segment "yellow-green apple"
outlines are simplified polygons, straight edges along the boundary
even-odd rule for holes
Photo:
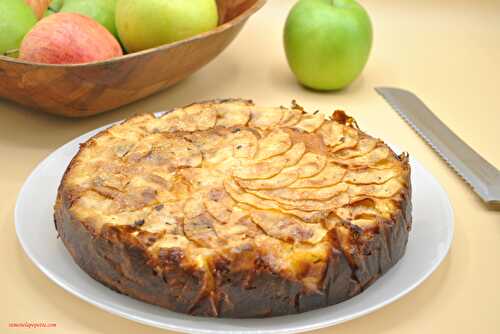
[[[218,23],[218,13],[216,0],[150,0],[146,1],[128,0],[117,0],[116,15],[116,25],[120,39],[129,52],[133,52],[150,48],[184,39],[200,33],[208,31],[216,27]]]
[[[38,19],[42,18],[44,13],[47,9],[49,5],[50,0],[25,0],[30,7],[31,7],[35,14]]]
[[[122,55],[122,50],[118,42],[109,31],[100,24],[89,17],[75,13],[57,13],[41,19],[23,39],[20,49],[20,58],[31,62],[55,64],[71,64],[92,62],[104,60]]]
[[[331,90],[340,89],[351,83],[362,71],[368,59],[372,43],[372,27],[370,19],[363,7],[353,0],[299,0],[290,12],[285,25],[284,34],[284,46],[289,65],[299,82],[310,88],[318,90]]]
[[[14,50],[18,49],[21,42],[26,33],[36,24],[37,19],[33,11],[27,3],[23,0],[0,0],[0,54],[5,54],[7,53],[12,54]]]
[[[117,33],[115,23],[115,16],[116,0],[65,0],[62,7],[60,8],[60,12],[68,12],[77,13],[88,16],[101,24],[109,30],[113,35],[117,36]]]

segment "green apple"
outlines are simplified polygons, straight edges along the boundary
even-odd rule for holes
[[[53,11],[54,12],[58,12],[62,7],[64,3],[64,0],[52,0],[49,4],[49,9]]]
[[[55,11],[50,8],[49,8],[44,12],[43,17],[46,17],[56,13],[56,11]]]
[[[344,88],[357,78],[363,69],[368,59],[372,43],[372,27],[370,19],[366,11],[355,0],[299,0],[291,10],[287,19],[284,31],[284,43],[287,59],[290,67],[300,83],[307,87],[318,90],[334,90]]]
[[[101,24],[110,31],[113,35],[117,36],[117,32],[115,24],[115,16],[116,0],[65,0],[59,12],[67,12],[76,13],[87,16],[95,20]]]
[[[24,36],[37,22],[37,18],[31,7],[23,0],[0,0],[0,54],[12,54],[13,50],[18,49]]]
[[[48,9],[45,11],[43,16],[46,17],[56,13],[60,10],[63,4],[63,0],[52,0],[49,5]]]
[[[218,13],[216,0],[150,0],[146,1],[128,0],[117,0],[116,17],[116,24],[119,36],[126,49],[130,52],[134,52],[181,40],[203,32],[208,31],[216,27],[218,23]]]

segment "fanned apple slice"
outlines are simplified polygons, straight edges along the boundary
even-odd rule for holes
[[[204,199],[204,205],[208,213],[216,219],[221,222],[229,222],[232,215],[232,209],[235,205],[234,201],[224,189],[217,188],[213,188],[208,194],[206,199]]]
[[[383,184],[354,185],[352,185],[348,188],[349,190],[349,194],[353,196],[357,196],[364,195],[372,197],[387,198],[391,197],[395,195],[399,192],[402,186],[398,180],[393,178]]]
[[[311,133],[317,130],[325,122],[325,118],[323,114],[303,114],[299,122],[292,127],[292,128],[309,133]]]
[[[279,124],[282,118],[283,114],[283,109],[278,107],[279,108],[265,107],[251,107],[251,117],[249,122],[249,126],[264,129],[268,129],[273,128]]]
[[[194,104],[184,108],[183,126],[186,130],[184,131],[201,131],[213,128],[215,126],[217,117],[216,112],[212,107],[212,103],[205,103],[203,104]]]
[[[284,188],[268,190],[261,190],[253,192],[255,195],[275,200],[281,199],[290,200],[319,200],[317,201],[327,200],[333,197],[342,192],[347,190],[348,186],[346,183],[340,183],[333,186],[324,187],[320,188],[297,188],[293,189],[289,188]]]
[[[389,157],[390,153],[389,149],[385,146],[378,146],[367,154],[350,159],[345,160],[341,159],[332,159],[334,162],[345,165],[353,167],[369,167],[373,166]]]
[[[264,193],[256,191],[249,191],[245,193],[254,196],[253,200],[258,201],[258,199],[267,201],[266,204],[271,203],[280,207],[286,210],[316,211],[328,210],[348,204],[350,200],[350,198],[347,192],[342,192],[335,196],[330,199],[322,201],[314,200],[291,200],[278,197],[272,197]]]
[[[230,177],[224,181],[224,188],[233,199],[237,202],[242,203],[261,209],[279,209],[279,205],[275,202],[271,200],[262,199],[241,189]]]
[[[218,149],[222,146],[224,146],[225,135],[221,133],[213,132],[192,132],[194,133],[185,134],[184,137],[187,140],[191,142],[201,150],[203,154],[208,151]]]
[[[235,158],[248,159],[253,159],[257,151],[258,147],[258,139],[252,131],[248,130],[242,130],[235,133],[231,135],[231,143],[233,147],[233,155]]]
[[[247,124],[250,118],[250,108],[254,105],[248,101],[242,101],[230,101],[216,105],[215,107],[217,118],[216,122],[216,126],[228,127],[243,126]]]
[[[341,137],[341,143],[333,148],[331,152],[335,152],[348,148],[352,148],[356,146],[358,144],[359,140],[359,132],[355,129],[348,126],[344,126],[343,129],[343,137]]]
[[[233,176],[240,179],[263,179],[270,178],[276,175],[284,168],[284,163],[280,164],[278,162],[261,161],[263,162],[255,163],[255,164],[236,167],[233,172]]]
[[[146,156],[151,151],[153,147],[153,143],[163,140],[164,136],[161,134],[155,134],[149,136],[138,142],[125,153],[122,158],[122,161],[133,164],[138,162]],[[86,157],[87,159],[90,157]],[[103,154],[98,154],[101,155]],[[94,158],[97,159],[99,158]]]
[[[234,155],[234,149],[232,145],[222,145],[224,146],[219,146],[215,147],[212,149],[204,151],[204,156],[203,154],[204,162],[205,160],[208,164],[217,165],[227,160]]]
[[[303,113],[303,111],[295,108],[282,108],[283,112],[283,115],[281,120],[279,124],[280,127],[291,127],[297,124],[301,119],[301,117]]]
[[[251,215],[252,220],[268,234],[268,235],[286,242],[306,242],[311,244],[315,244],[321,241],[324,237],[327,231],[318,224],[307,224],[293,216],[274,211],[252,210]]]
[[[377,140],[373,138],[367,137],[361,137],[356,147],[344,149],[336,152],[335,151],[334,158],[345,159],[349,159],[364,155],[372,151],[377,145]]]
[[[269,189],[274,189],[287,187],[298,179],[298,173],[294,170],[289,169],[285,169],[273,177],[266,179],[254,179],[252,180],[236,179],[236,181],[241,187],[252,190]]]
[[[358,169],[349,170],[344,177],[344,181],[348,183],[359,184],[380,184],[384,183],[400,174],[400,171],[394,168],[388,169],[381,169],[364,168]]]
[[[293,144],[290,150],[286,152],[283,156],[285,161],[285,167],[289,167],[297,164],[305,154],[306,150],[305,144],[303,142],[299,142],[294,144]],[[276,160],[280,157],[275,157]]]
[[[214,228],[218,237],[223,240],[227,244],[223,246],[225,246],[233,244],[241,246],[241,241],[250,238],[254,238],[260,235],[265,235],[262,231],[251,219],[248,212],[247,214],[236,221],[227,223],[218,222],[214,224]],[[251,242],[253,243],[253,239]]]
[[[233,172],[233,176],[242,179],[264,179],[272,177],[276,175],[286,167],[297,163],[303,155],[305,151],[305,147],[304,143],[296,143],[288,151],[281,155],[279,155],[269,159],[257,162],[253,162],[249,164],[237,167]]]
[[[186,108],[180,109],[176,109],[163,115],[163,116],[159,118],[157,122],[149,123],[148,121],[146,124],[147,129],[152,132],[156,131],[163,132],[186,131],[192,132],[199,130],[204,130],[214,127],[216,120],[216,115],[215,111],[203,105],[196,104]],[[154,127],[152,129],[148,128],[152,126]]]
[[[143,122],[143,125],[142,125],[147,133],[168,132],[172,132],[176,131],[181,128],[182,119],[184,116],[182,109],[177,108],[165,113],[161,116],[147,122]]]
[[[131,163],[136,163],[140,161],[145,164],[150,165],[162,166],[160,165],[179,167],[196,167],[200,165],[202,160],[202,155],[200,151],[195,145],[183,138],[175,137],[169,137],[168,134],[161,133],[157,133],[143,140],[130,150],[124,157],[125,161]]]
[[[329,211],[325,210],[326,211],[304,211],[295,209],[289,210],[283,209],[279,211],[281,211],[285,213],[290,214],[297,217],[302,220],[306,223],[312,223],[310,224],[320,223],[325,220],[328,216],[329,215]]]
[[[120,173],[109,173],[103,172],[100,176],[93,181],[93,185],[95,186],[99,186],[101,185],[107,187],[116,189],[122,191],[125,187],[130,181],[128,176]]]
[[[202,159],[202,155],[199,149],[193,144],[183,138],[179,138],[175,137],[161,142],[161,146],[155,148],[151,154],[152,160],[156,153],[160,157],[165,159],[170,162],[176,167],[196,167],[200,166]]]
[[[306,152],[303,156],[293,168],[294,170],[298,172],[299,178],[306,178],[311,177],[321,172],[325,168],[327,160],[325,156],[317,154],[310,152]]]
[[[303,200],[294,201],[290,200],[278,199],[278,201],[282,207],[286,209],[291,210],[295,209],[305,211],[318,211],[331,210],[337,207],[345,205],[349,203],[350,199],[349,194],[343,192],[330,199],[325,201]]]
[[[154,115],[155,114],[144,114],[138,115],[108,129],[106,131],[111,134],[115,137],[127,140],[131,142],[137,142],[149,134],[143,126],[143,124],[151,122],[153,123],[159,121]],[[94,139],[102,139],[99,137],[94,137]]]
[[[289,188],[317,188],[329,186],[334,185],[340,182],[346,174],[346,170],[342,167],[331,162],[328,162],[324,169],[320,172],[312,177],[299,179],[290,185]]]
[[[324,144],[330,147],[334,147],[338,145],[342,144],[343,139],[344,135],[344,125],[340,124],[336,122],[326,122],[318,129],[317,133],[320,134],[323,140]]]
[[[214,226],[219,237],[225,239],[230,244],[238,243],[245,239],[253,239],[249,242],[254,245],[254,239],[260,236],[265,236],[265,233],[251,220],[250,211],[254,209],[253,207],[242,204],[238,204],[232,208],[231,216],[228,221],[220,222]]]
[[[255,157],[255,160],[264,160],[275,156],[283,153],[290,149],[292,145],[292,141],[289,134],[285,131],[280,128],[273,130],[265,137],[259,141],[258,146],[258,151]]]
[[[121,130],[121,132],[126,135],[125,130],[130,130],[131,126],[134,125],[133,129],[137,129],[136,128],[135,126],[139,125],[143,125],[146,123],[153,121],[158,118],[154,115],[156,114],[148,113],[143,113],[145,114],[140,114],[128,119],[124,121],[120,124],[109,129],[107,130]]]
[[[196,194],[186,200],[183,207],[183,213],[186,218],[192,218],[198,216],[202,214],[207,210],[205,208],[203,194],[199,193],[196,193]]]

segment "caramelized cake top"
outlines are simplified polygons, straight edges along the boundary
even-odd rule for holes
[[[173,110],[158,117],[152,114],[139,115],[100,133],[83,145],[66,173],[61,188],[63,195],[71,198],[70,215],[97,233],[107,224],[126,226],[129,237],[145,246],[153,259],[173,252],[182,257],[182,262],[208,272],[215,258],[233,259],[238,255],[238,268],[254,265],[255,253],[271,270],[303,283],[314,290],[324,273],[328,256],[332,248],[342,248],[347,255],[356,247],[357,240],[371,237],[382,221],[391,220],[398,211],[405,193],[409,188],[409,167],[407,155],[396,156],[386,144],[361,132],[353,119],[338,110],[329,119],[322,114],[308,114],[294,102],[290,108],[281,107],[273,108],[259,107],[247,100],[225,100],[200,103]],[[246,252],[253,255],[244,260]]]

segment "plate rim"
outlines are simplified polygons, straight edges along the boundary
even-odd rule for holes
[[[443,199],[446,205],[443,211],[446,216],[449,227],[446,236],[446,249],[438,259],[422,277],[396,294],[380,303],[332,321],[325,321],[315,324],[297,325],[292,328],[257,330],[233,330],[201,329],[193,327],[175,325],[144,318],[115,308],[111,305],[93,299],[80,292],[71,282],[62,280],[45,267],[37,259],[26,244],[20,233],[20,199],[24,197],[28,187],[37,174],[45,165],[53,154],[79,143],[83,139],[123,121],[121,120],[94,129],[80,135],[60,146],[51,152],[40,161],[25,180],[17,195],[14,211],[14,220],[17,238],[24,252],[35,266],[55,284],[71,294],[100,309],[123,318],[150,326],[185,333],[200,333],[209,334],[232,333],[249,333],[262,334],[273,333],[288,334],[314,330],[334,326],[372,313],[386,306],[403,297],[416,288],[432,275],[447,256],[453,242],[455,229],[455,219],[454,208],[446,191],[436,177],[415,158],[410,157],[410,164],[418,165],[425,174],[431,179],[439,193],[439,197]],[[402,152],[398,146],[388,143],[394,151]],[[165,113],[162,111],[154,114]]]

